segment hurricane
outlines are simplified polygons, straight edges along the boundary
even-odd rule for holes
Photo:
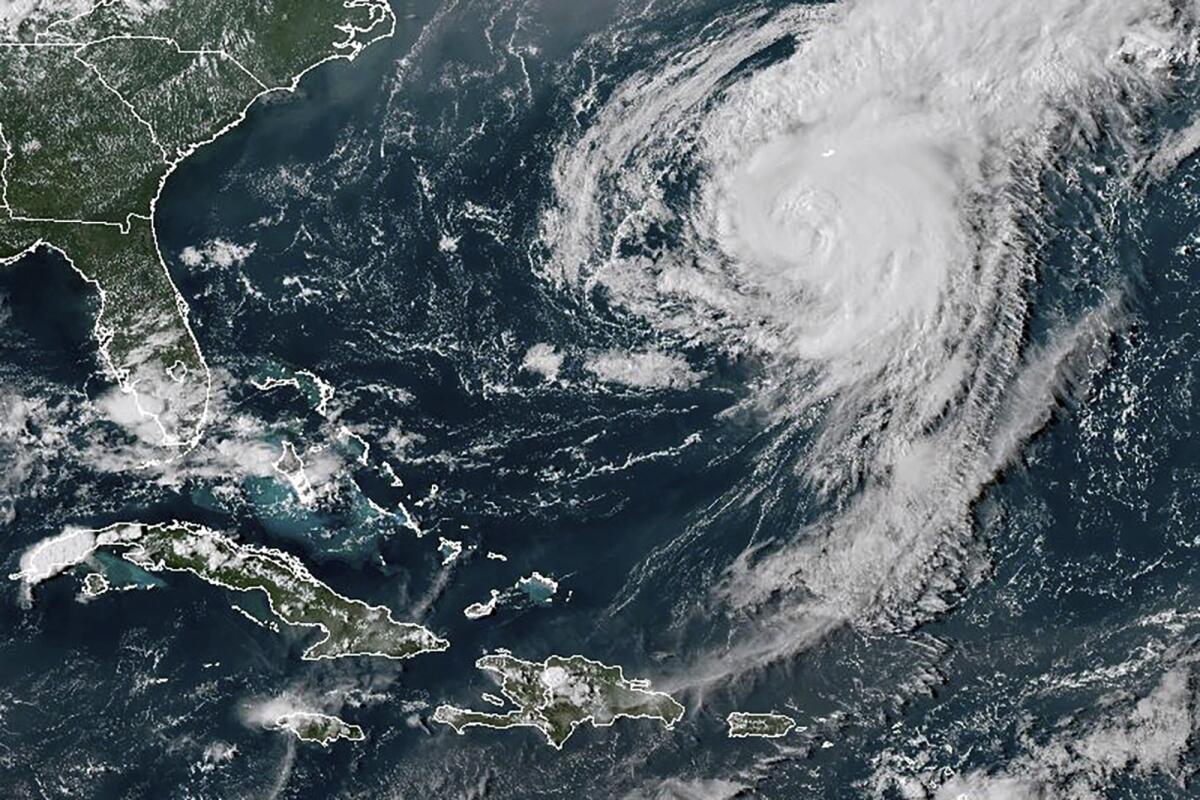
[[[564,139],[553,164],[554,200],[542,219],[543,275],[560,288],[612,306],[676,347],[705,346],[757,365],[749,399],[768,434],[755,468],[726,498],[725,503],[796,504],[795,495],[771,491],[780,479],[798,480],[818,501],[782,542],[756,542],[741,553],[715,590],[726,609],[746,623],[735,645],[704,668],[701,680],[720,678],[794,653],[832,628],[849,624],[869,630],[903,630],[940,613],[963,583],[975,532],[974,504],[1106,357],[1112,341],[1124,333],[1126,286],[1116,279],[1037,340],[1028,332],[1045,251],[1057,235],[1047,215],[1049,185],[1093,197],[1095,238],[1107,235],[1103,203],[1136,196],[1161,137],[1148,120],[1148,108],[1173,92],[1195,58],[1196,4],[1152,0],[1117,3],[1033,0],[968,2],[857,1],[838,5],[749,10],[715,19],[676,46],[669,59],[625,80],[604,103],[579,109],[579,130]],[[1096,172],[1104,175],[1105,199],[1092,188]]]
[[[1195,797],[1200,762],[1200,314],[1200,0],[219,0],[0,0],[0,461],[0,585],[0,783],[11,797],[459,797],[1012,799]]]

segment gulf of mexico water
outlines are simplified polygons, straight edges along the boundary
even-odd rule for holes
[[[1030,229],[1018,348],[1031,365],[1099,307],[1113,309],[1072,355],[1024,430],[1016,453],[968,494],[969,536],[936,540],[917,568],[860,569],[877,546],[836,516],[888,480],[846,447],[844,469],[862,477],[826,492],[807,470],[838,397],[796,410],[789,398],[816,389],[800,375],[781,401],[774,384],[793,367],[737,314],[762,318],[767,341],[776,304],[722,304],[715,318],[675,296],[646,306],[615,267],[578,283],[547,276],[571,272],[546,225],[581,226],[563,192],[593,193],[601,211],[632,220],[605,253],[643,257],[664,286],[666,255],[685,251],[713,171],[695,154],[710,122],[742,83],[784,65],[837,19],[802,18],[797,4],[415,3],[397,7],[398,30],[350,63],[331,62],[307,74],[296,93],[260,101],[243,124],[176,170],[157,209],[157,236],[217,382],[209,437],[193,454],[168,466],[142,467],[148,450],[102,413],[107,387],[88,336],[96,300],[54,257],[37,256],[0,276],[6,311],[0,342],[11,504],[3,568],[12,573],[24,548],[67,525],[186,518],[298,555],[339,592],[390,608],[450,639],[450,650],[401,663],[372,659],[302,662],[303,633],[262,629],[230,606],[261,612],[261,599],[229,594],[184,576],[151,576],[110,561],[105,570],[124,589],[82,603],[78,574],[40,585],[26,608],[14,582],[0,611],[0,781],[19,797],[787,797],[931,797],[959,786],[1127,797],[1188,797],[1196,595],[1193,413],[1196,169],[1191,159],[1154,181],[1128,167],[1196,111],[1185,65],[1174,90],[1130,111],[1138,127],[1046,161],[1020,224]],[[579,729],[559,753],[531,730],[453,732],[429,719],[438,702],[485,708],[478,695],[496,688],[472,663],[498,647],[530,660],[577,652],[651,679],[689,708],[672,732],[646,719]],[[622,128],[605,112],[657,91],[646,75],[696,73],[729,61],[698,97],[685,81],[667,86],[696,120],[679,126],[677,163],[637,117]],[[321,748],[263,728],[260,715],[272,702],[325,711],[363,727],[368,738]],[[727,739],[723,719],[731,710],[786,712],[801,727],[783,740]],[[554,182],[572,151],[592,143],[592,160],[614,159],[596,185]],[[824,536],[806,568],[775,586],[770,554]],[[309,496],[273,469],[288,443],[304,463]],[[514,585],[536,571],[559,583],[549,604],[533,602]],[[502,591],[495,614],[469,621],[462,610]],[[763,578],[767,596],[739,604],[745,574]],[[746,55],[723,44],[748,29],[760,32]],[[932,483],[924,496],[946,508],[962,498]],[[629,186],[670,174],[657,198]],[[463,554],[444,565],[440,539],[462,542]],[[822,573],[853,584],[844,596],[823,586]],[[818,598],[822,625],[799,614]],[[835,562],[840,541],[861,543]],[[631,129],[629,150],[611,149]],[[673,104],[649,107],[670,120]]]

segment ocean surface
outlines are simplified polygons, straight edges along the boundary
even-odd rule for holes
[[[78,573],[45,582],[25,604],[14,581],[0,595],[0,783],[7,797],[135,798],[942,797],[959,785],[986,799],[1040,781],[1050,797],[1193,797],[1194,663],[1200,620],[1197,375],[1200,292],[1196,159],[1187,158],[1158,177],[1132,167],[1200,110],[1190,66],[1179,66],[1173,88],[1129,109],[1131,131],[1115,133],[1102,114],[1081,146],[1061,143],[1012,192],[1032,192],[1012,225],[1026,232],[1009,373],[980,360],[973,369],[1006,398],[1052,372],[1030,402],[996,402],[977,440],[973,417],[951,431],[963,453],[1006,452],[977,469],[965,454],[950,493],[934,458],[876,473],[876,453],[845,442],[889,440],[915,397],[938,389],[898,357],[861,370],[903,384],[869,395],[858,372],[830,389],[787,359],[790,341],[837,376],[850,363],[807,329],[772,327],[778,315],[811,311],[802,291],[767,304],[765,277],[736,304],[710,300],[729,287],[692,285],[676,308],[599,269],[555,238],[579,226],[570,198],[590,193],[597,215],[644,209],[654,220],[591,248],[654,266],[657,288],[681,274],[704,211],[714,119],[742,86],[793,60],[826,25],[789,3],[463,2],[396,3],[397,31],[350,63],[328,62],[305,76],[296,92],[259,101],[241,126],[198,152],[172,175],[156,212],[157,238],[214,376],[213,419],[204,443],[181,461],[146,466],[153,449],[104,414],[109,391],[90,333],[97,298],[55,255],[38,253],[0,275],[0,439],[4,574],[27,547],[69,525],[186,519],[297,555],[338,592],[389,608],[451,640],[450,650],[400,662],[366,658],[304,662],[305,633],[267,631],[230,607],[263,605],[183,575],[148,575],[112,557],[102,566],[120,590],[84,600]],[[439,702],[487,710],[479,695],[496,687],[472,663],[500,647],[531,660],[577,652],[650,680],[689,709],[673,731],[647,719],[581,727],[558,753],[533,729],[453,731],[429,719]],[[898,518],[887,534],[906,544],[887,557],[852,512],[911,467],[921,503],[963,510],[963,527],[930,511]],[[261,726],[272,703],[325,711],[364,728],[366,740],[319,747]],[[708,68],[718,71],[672,139],[643,118],[611,116],[645,98],[682,97]],[[724,716],[733,710],[785,712],[800,726],[784,740],[728,739]],[[313,495],[305,499],[271,469],[286,441],[303,458]],[[566,181],[573,151],[610,168],[591,183]],[[559,583],[551,598],[527,596],[514,585],[535,570]],[[981,296],[963,319],[987,320],[1011,295]],[[919,430],[955,424],[967,388]],[[860,136],[861,119],[829,146],[892,147]],[[500,589],[496,613],[473,621],[462,612]],[[619,184],[671,173],[653,197]],[[990,344],[948,332],[969,360]],[[879,237],[909,235],[873,208]],[[439,539],[462,542],[463,555],[444,565]],[[754,28],[746,56],[721,44]],[[887,201],[925,211],[919,193]],[[853,290],[869,293],[882,277],[866,274]],[[676,113],[665,98],[647,117]],[[916,433],[896,448],[918,453]]]

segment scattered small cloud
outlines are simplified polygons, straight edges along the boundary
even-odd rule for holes
[[[752,787],[732,781],[716,779],[703,780],[699,779],[689,780],[671,778],[641,787],[625,795],[624,800],[730,800],[740,796]]]
[[[199,247],[193,246],[185,247],[180,253],[180,259],[183,264],[191,268],[206,271],[215,267],[225,269],[232,267],[241,267],[257,247],[256,243],[241,245],[216,237]]]
[[[950,775],[932,767],[916,774],[900,774],[887,770],[874,781],[874,796],[888,796],[889,789],[901,792],[899,796],[943,800],[1095,800],[1107,796],[1118,775],[1134,775],[1145,779],[1158,774],[1183,787],[1192,771],[1184,760],[1200,722],[1191,667],[1184,663],[1168,669],[1148,695],[1113,707],[1107,714],[1084,725],[1065,720],[1047,741],[1023,736],[1024,752],[997,768],[977,769]]]
[[[547,381],[552,382],[557,379],[565,357],[557,351],[555,347],[547,343],[537,343],[530,347],[523,358],[522,367],[525,371],[539,375]]]

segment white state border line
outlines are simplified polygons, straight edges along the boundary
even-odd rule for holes
[[[83,273],[60,247],[41,239],[14,256],[0,259],[0,267],[12,264],[40,247],[52,248],[65,258],[73,270],[98,291],[101,305],[93,331],[99,343],[102,361],[116,377],[123,392],[133,395],[134,403],[142,417],[153,419],[161,433],[163,446],[183,448],[175,457],[180,458],[199,444],[209,417],[212,399],[212,374],[188,318],[190,312],[169,271],[161,249],[154,220],[158,202],[170,177],[181,163],[202,147],[212,143],[242,123],[255,103],[264,95],[277,91],[294,93],[305,75],[326,63],[337,60],[354,61],[363,50],[377,42],[394,36],[397,23],[396,14],[387,0],[344,0],[342,8],[353,9],[365,6],[379,12],[367,28],[358,28],[352,24],[334,26],[348,35],[346,41],[330,43],[334,49],[349,49],[349,52],[329,54],[295,75],[287,85],[269,87],[235,58],[219,51],[255,80],[263,89],[248,101],[235,119],[207,138],[184,149],[169,164],[159,182],[150,204],[150,215],[129,214],[124,224],[106,222],[98,223],[82,220],[26,219],[15,216],[7,201],[7,180],[5,175],[12,148],[4,139],[5,157],[0,167],[0,184],[4,191],[1,207],[13,221],[116,225],[124,235],[129,233],[131,216],[148,220],[159,265],[175,297],[178,315],[205,373],[205,399],[195,432],[189,440],[181,442],[168,433],[158,414],[144,408],[136,392],[136,381],[130,384],[126,370],[118,369],[108,348],[114,333],[103,325],[107,296],[99,282]],[[34,43],[0,42],[0,46],[85,47],[87,43]],[[386,20],[388,29],[362,43],[354,40],[358,33],[368,34]],[[89,15],[112,0],[98,0],[91,8],[74,19]],[[172,38],[160,37],[174,44],[181,54],[187,54]],[[128,36],[111,38],[160,38]],[[206,49],[200,49],[195,54],[206,54]],[[66,21],[60,20],[47,29]]]
[[[176,48],[177,54],[184,55],[211,55],[220,56],[227,59],[253,80],[264,90],[271,90],[261,79],[232,54],[222,48],[184,48],[173,37],[151,34],[115,34],[85,41],[71,40],[44,42],[40,41],[22,42],[0,41],[0,47],[12,47],[77,48],[81,50],[97,45],[115,41],[150,41],[170,44]],[[342,46],[338,43],[330,44],[335,47]],[[370,43],[378,40],[373,38]],[[364,32],[371,29],[363,29]]]
[[[121,102],[132,117],[147,129],[152,143],[160,152],[162,164],[171,170],[202,146],[216,140],[212,138],[189,145],[172,157],[161,143],[153,124],[142,116],[135,105],[105,79],[98,65],[86,59],[85,51],[93,46],[119,41],[145,41],[172,45],[178,55],[193,56],[215,56],[226,59],[257,84],[261,90],[247,102],[241,115],[231,124],[235,125],[243,119],[245,112],[266,92],[281,90],[285,87],[270,87],[232,55],[223,49],[202,47],[197,49],[184,48],[172,37],[143,34],[120,34],[84,41],[40,42],[12,42],[0,41],[0,47],[18,49],[42,48],[72,50],[73,59],[90,71],[101,85]],[[112,226],[120,228],[122,235],[130,232],[130,218],[135,217],[152,221],[152,216],[132,212],[127,214],[124,222],[48,217],[31,217],[16,214],[7,200],[7,180],[4,174],[12,157],[11,145],[5,139],[6,157],[0,171],[0,178],[4,179],[4,193],[0,207],[7,210],[11,219],[22,222]],[[215,136],[223,135],[231,128],[225,126]],[[89,14],[103,4],[102,0],[91,10]],[[338,42],[330,45],[338,48]]]
[[[29,217],[15,213],[8,202],[8,183],[7,174],[9,161],[14,157],[11,143],[4,134],[3,124],[0,122],[0,143],[3,147],[4,157],[0,164],[0,210],[6,211],[9,219],[16,222],[47,223],[117,227],[124,236],[130,232],[131,224],[129,220],[135,217],[142,219],[149,220],[149,216],[133,213],[126,215],[125,223],[91,220]],[[0,263],[7,263],[6,259],[0,261]]]
[[[44,30],[39,31],[34,34],[34,40],[35,42],[57,26],[62,25],[70,24],[90,15],[102,7],[116,4],[119,0],[96,0],[96,2],[89,8],[73,16],[63,18],[52,22],[47,25]]]
[[[143,117],[136,107],[105,79],[99,67],[81,57],[84,48],[80,47],[72,53],[72,58],[93,74],[102,86],[115,96],[126,108],[130,115],[142,125],[148,132],[152,143],[159,150],[163,164],[169,164],[170,160],[165,147],[160,142],[157,132],[151,123]]]

